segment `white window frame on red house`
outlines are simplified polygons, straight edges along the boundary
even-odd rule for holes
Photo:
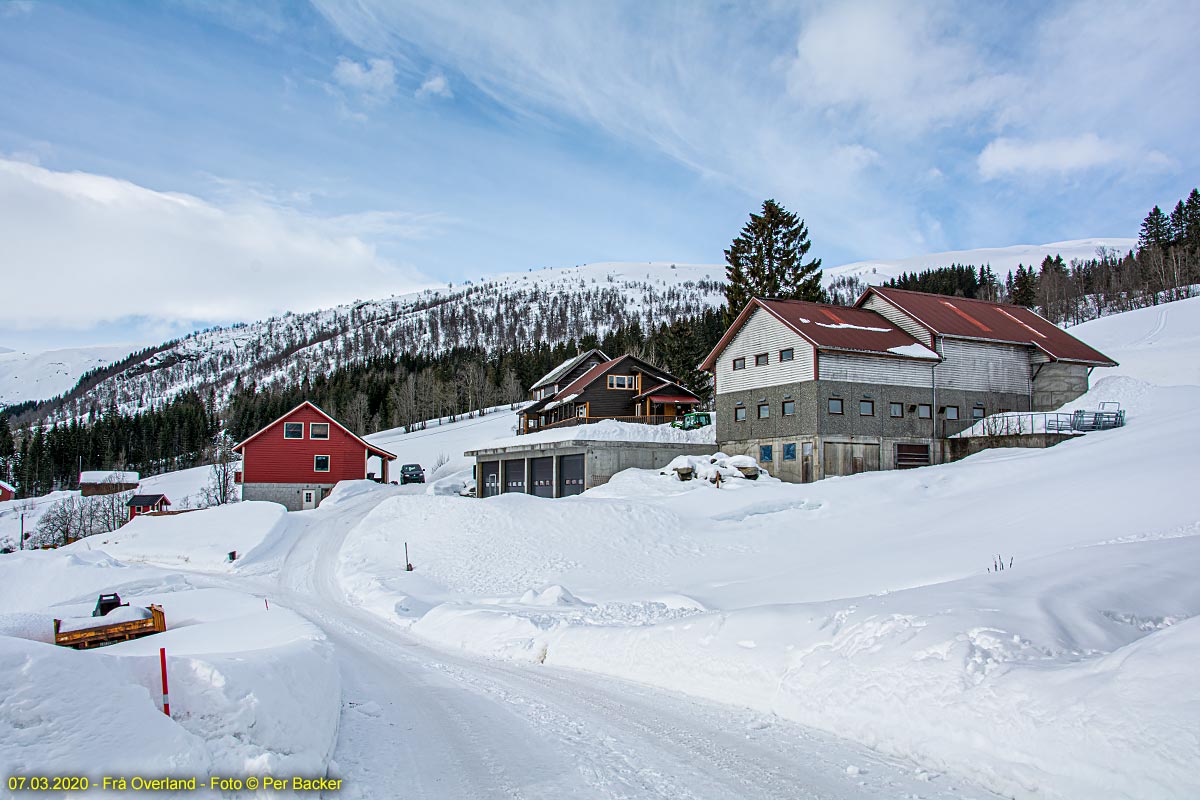
[[[286,422],[285,420],[283,427],[283,438],[287,440],[304,440],[304,422]],[[288,436],[288,425],[298,425],[300,429],[300,436]]]
[[[316,473],[327,473],[331,471],[331,456],[323,454],[314,454],[314,466],[313,471]],[[325,458],[327,465],[325,469],[319,469],[317,466],[317,459],[321,458]]]
[[[330,423],[326,422],[309,422],[309,440],[328,440],[330,437]],[[317,436],[314,431],[315,426],[324,426],[325,432],[325,436]]]

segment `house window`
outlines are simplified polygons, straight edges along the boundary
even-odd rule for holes
[[[795,401],[789,400],[783,401],[782,408],[782,412],[784,416],[791,416],[795,414]]]
[[[895,418],[900,418],[904,416],[903,403],[893,402],[889,404],[889,416]]]
[[[843,400],[840,398],[830,398],[828,401],[828,413],[840,415],[843,414]]]
[[[861,416],[874,416],[874,402],[871,400],[861,400],[859,404],[859,412]]]
[[[781,362],[792,361],[794,358],[794,348],[787,348],[779,351],[779,359]]]
[[[920,404],[918,407],[918,417],[921,419],[930,419],[932,416],[932,406],[929,404]]]
[[[735,421],[739,422],[746,420],[746,407],[738,407],[734,409],[735,413]]]
[[[309,428],[309,435],[310,439],[320,439],[322,440],[329,439],[329,423],[310,423]]]
[[[755,356],[755,366],[764,366],[768,365],[769,361],[768,354],[764,353]]]
[[[765,419],[769,418],[770,414],[770,406],[767,404],[761,404],[757,406],[758,410],[758,419]]]
[[[735,358],[732,363],[732,369],[736,371],[737,370],[742,370],[746,368],[745,358],[743,357],[741,358]]]
[[[608,389],[633,389],[637,386],[635,376],[629,375],[608,375]]]
[[[284,425],[284,439],[295,439],[299,440],[304,438],[304,424],[299,422],[286,422]]]
[[[765,462],[768,463],[773,462],[773,445],[760,445],[759,462],[761,463]]]
[[[959,420],[959,410],[958,406],[946,406],[944,409],[944,415],[947,420]]]
[[[581,405],[577,407],[577,418],[586,418],[587,414],[587,405]]]
[[[314,472],[330,472],[330,455],[314,455]]]
[[[783,446],[783,461],[792,461],[796,460],[796,443],[785,443]]]
[[[972,410],[972,418],[975,420],[982,420],[985,416],[985,409],[982,407],[974,407]]]

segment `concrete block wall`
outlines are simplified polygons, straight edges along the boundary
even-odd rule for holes
[[[297,511],[302,510],[303,491],[308,490],[314,491],[318,505],[332,490],[334,484],[298,484],[276,483],[251,483],[242,485],[242,499],[246,501],[262,501],[275,502],[285,506],[290,511]]]

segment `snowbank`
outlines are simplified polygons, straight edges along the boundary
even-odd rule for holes
[[[189,569],[226,571],[234,569],[237,564],[228,560],[229,551],[237,551],[240,558],[261,546],[267,549],[284,530],[287,511],[282,505],[265,502],[243,502],[169,516],[139,516],[116,531],[87,538],[61,549],[65,554],[86,550],[102,550],[123,561],[185,566]]]
[[[716,444],[715,426],[708,426],[688,431],[681,430],[668,425],[648,425],[611,420],[604,420],[597,423],[556,428],[511,437],[476,443],[474,448],[528,445],[539,443],[578,440],[645,442],[676,444]]]

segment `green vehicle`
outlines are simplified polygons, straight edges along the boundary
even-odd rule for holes
[[[701,411],[687,413],[680,419],[675,420],[671,423],[672,427],[687,431],[697,429],[712,424],[712,412]]]

